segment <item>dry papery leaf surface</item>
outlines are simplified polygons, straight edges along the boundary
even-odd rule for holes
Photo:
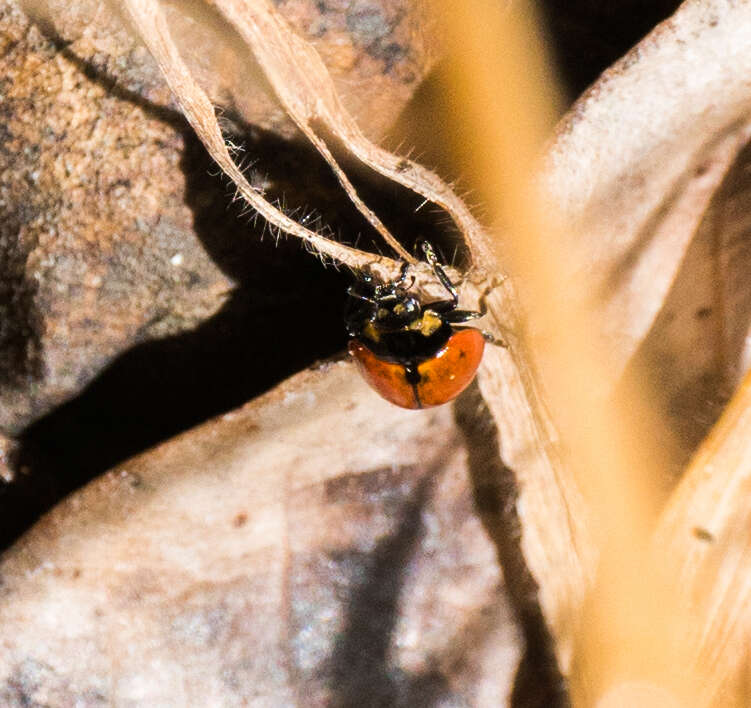
[[[57,506],[2,557],[0,696],[6,705],[499,705],[540,689],[537,706],[562,702],[558,672],[570,672],[581,606],[595,573],[598,554],[589,537],[587,505],[563,459],[532,372],[550,369],[541,347],[533,363],[524,345],[512,281],[508,278],[490,294],[489,324],[510,346],[488,349],[475,387],[454,406],[415,413],[389,407],[368,390],[345,360],[300,373],[263,397],[122,464]],[[566,221],[578,262],[600,320],[592,339],[605,342],[611,359],[609,395],[616,395],[636,363],[647,363],[674,464],[665,474],[665,495],[746,371],[750,289],[744,276],[747,264],[748,136],[751,8],[742,2],[687,2],[599,80],[564,118],[546,154],[538,180]],[[743,705],[749,602],[748,476],[746,388],[741,388],[727,415],[673,492],[654,540],[656,563],[676,570],[675,604],[691,608],[698,622],[685,632],[691,663],[706,679],[694,705]],[[369,142],[312,49],[268,3],[214,0],[212,18],[232,25],[292,123],[333,163],[331,136],[357,160],[446,210],[466,240],[472,268],[461,294],[470,304],[484,284],[501,274],[483,230],[457,196],[432,173]],[[372,263],[373,255],[333,241],[276,210],[234,164],[214,116],[215,57],[194,65],[184,59],[166,3],[127,0],[120,8],[152,54],[190,124],[245,199],[269,219],[331,260],[358,268]],[[169,100],[147,57],[149,90]],[[394,272],[397,262],[384,259],[372,266],[381,274]],[[386,228],[363,204],[364,216],[384,235]],[[629,705],[629,685],[612,689]],[[269,125],[285,122],[268,112]],[[516,674],[525,640],[528,652]]]

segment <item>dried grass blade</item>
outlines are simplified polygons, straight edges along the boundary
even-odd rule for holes
[[[374,259],[372,255],[326,239],[290,218],[267,201],[260,192],[252,187],[230,155],[215,114],[214,109],[207,95],[192,77],[173,40],[165,17],[157,0],[123,0],[123,7],[139,34],[159,65],[185,116],[215,161],[236,186],[240,196],[270,223],[286,233],[300,238],[318,253],[354,268],[361,268],[372,264]]]
[[[421,166],[384,150],[367,139],[340,100],[328,71],[314,48],[291,30],[267,0],[216,0],[216,6],[252,50],[282,104],[301,129],[320,150],[326,146],[312,128],[312,121],[319,120],[340,140],[346,149],[365,165],[442,207],[453,219],[466,239],[475,265],[497,273],[497,266],[483,229],[462,201],[438,176]],[[342,179],[327,150],[323,154]],[[412,260],[407,253],[400,251],[401,258]]]
[[[315,108],[317,92],[326,93],[323,88],[330,88],[337,106],[344,110],[333,87],[328,71],[314,48],[292,31],[272,6],[261,0],[246,2],[225,1],[219,0],[216,5],[252,50],[282,104],[303,133],[314,145],[333,170],[339,182],[353,203],[401,259],[413,263],[417,262],[401,245],[388,230],[378,216],[366,205],[322,138],[313,129],[310,120],[316,116]]]

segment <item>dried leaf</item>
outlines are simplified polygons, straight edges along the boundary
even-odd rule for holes
[[[747,117],[749,107],[747,34],[748,8],[740,3],[696,1],[687,3],[602,76],[564,118],[548,154],[541,180],[566,219],[572,260],[583,269],[570,276],[583,280],[593,295],[595,311],[599,313],[598,335],[606,344],[612,360],[612,379],[615,384],[658,315],[715,193],[751,133]]]
[[[581,278],[594,297],[594,307],[599,319],[591,335],[604,343],[612,367],[607,374],[615,386],[639,346],[641,359],[649,361],[665,400],[675,405],[679,395],[684,405],[671,413],[675,429],[694,427],[678,441],[686,455],[712,422],[716,400],[706,400],[710,388],[731,387],[742,365],[743,347],[738,340],[748,328],[749,290],[735,278],[727,280],[732,252],[747,261],[736,234],[747,232],[733,205],[746,193],[745,158],[731,171],[749,137],[748,111],[751,99],[748,82],[747,26],[750,19],[748,6],[722,2],[689,2],[601,78],[567,117],[550,152],[543,181],[568,218],[572,262],[584,264],[572,277]],[[692,705],[744,705],[737,683],[747,661],[746,537],[742,496],[737,493],[748,472],[736,442],[735,453],[715,451],[718,468],[699,490],[696,480],[707,472],[708,461],[698,462],[690,492],[679,490],[657,537],[656,573],[647,573],[651,587],[658,588],[662,578],[675,594],[675,606],[663,606],[664,621],[646,628],[617,627],[622,612],[612,605],[606,633],[628,648],[632,633],[646,629],[641,638],[645,656],[631,658],[631,670],[643,670],[640,661],[655,648],[666,651],[650,669],[658,676],[652,689],[669,686]],[[715,509],[718,489],[735,489],[738,505],[717,509],[720,540],[716,545],[706,538],[696,517]],[[623,683],[614,688],[624,705],[645,701],[644,688]],[[584,665],[576,678],[585,696],[599,667]],[[747,434],[738,420],[731,435],[738,441]],[[649,614],[637,595],[622,599]],[[604,559],[623,565],[624,557]],[[723,392],[715,390],[712,397],[721,400]],[[675,421],[681,416],[693,416],[694,420]],[[684,621],[680,631],[671,622]],[[662,636],[666,626],[673,636]]]
[[[549,388],[574,395],[556,397],[554,414],[567,433],[566,444],[576,452],[536,487],[527,483],[528,460],[510,462],[520,482],[520,502],[524,510],[525,554],[540,587],[541,602],[553,632],[564,671],[569,671],[569,644],[581,621],[580,645],[591,638],[593,651],[575,667],[578,699],[594,701],[613,675],[609,656],[625,659],[615,670],[640,672],[651,657],[658,660],[651,669],[658,674],[673,658],[665,652],[664,622],[650,625],[656,598],[629,592],[639,586],[657,589],[639,576],[652,496],[633,494],[634,480],[642,474],[644,489],[656,486],[642,472],[661,469],[633,455],[639,449],[653,463],[656,457],[647,437],[632,436],[635,406],[620,419],[603,402],[603,391],[612,391],[660,311],[688,247],[713,198],[748,137],[747,115],[749,102],[747,42],[748,8],[731,3],[686,3],[676,17],[659,28],[597,83],[566,118],[550,151],[541,181],[547,186],[550,212],[560,205],[567,219],[568,237],[559,255],[556,231],[534,230],[547,221],[522,214],[514,224],[520,243],[525,235],[538,246],[547,238],[557,267],[578,266],[567,274],[572,287],[559,287],[553,297],[540,298],[556,315],[568,309],[556,307],[561,298],[577,299],[582,288],[593,300],[598,319],[589,327],[545,313],[541,321],[560,337],[549,353],[541,336],[536,358],[543,363]],[[581,593],[595,573],[597,554],[588,531],[601,543],[599,616],[594,618]],[[525,248],[518,248],[533,263],[524,273],[537,275],[536,288],[552,272],[542,248]],[[492,407],[504,384],[494,380],[501,368],[496,360],[483,383]],[[509,166],[515,133],[490,154],[495,165]],[[588,500],[582,519],[573,467],[582,469]],[[470,21],[461,25],[460,42],[478,46]],[[514,55],[516,37],[503,37],[504,56]],[[745,309],[733,318],[733,331],[742,331],[747,318]],[[597,382],[597,406],[578,393],[591,388]],[[607,351],[607,368],[599,371],[600,362],[590,352]],[[541,449],[531,429],[525,435],[531,450]],[[538,545],[539,539],[567,539],[560,544]],[[628,628],[623,621],[642,612],[638,622]],[[496,196],[503,180],[490,178]],[[523,166],[529,157],[523,148],[517,157]],[[528,104],[522,104],[518,113],[526,117]],[[540,332],[541,324],[533,320],[529,326]],[[481,94],[468,92],[478,105]],[[570,346],[558,347],[568,334]],[[644,639],[651,630],[652,647]],[[682,687],[691,696],[691,682]],[[501,429],[503,412],[496,415]]]
[[[370,392],[350,363],[333,363],[301,374],[264,397],[118,467],[60,505],[4,557],[1,565],[3,650],[0,654],[0,695],[5,706],[24,702],[163,705],[264,703],[350,705],[364,694],[383,704],[425,705],[435,700],[491,706],[507,695],[518,654],[518,636],[500,592],[501,577],[494,550],[473,511],[464,451],[449,407],[418,413],[396,409]]]

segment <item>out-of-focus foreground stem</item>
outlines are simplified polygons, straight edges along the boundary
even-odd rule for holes
[[[673,696],[679,705],[691,705],[691,686],[680,674],[682,648],[672,641],[676,621],[685,621],[671,613],[670,588],[647,566],[647,544],[659,497],[652,481],[659,479],[660,459],[644,432],[643,421],[653,419],[644,390],[633,389],[616,402],[606,398],[608,354],[593,346],[593,316],[585,307],[587,282],[569,276],[581,270],[562,246],[563,225],[551,204],[543,202],[532,181],[534,166],[553,125],[557,94],[533,6],[522,1],[505,10],[490,0],[457,3],[442,0],[443,25],[450,44],[451,109],[461,128],[461,148],[470,159],[503,244],[496,251],[517,281],[527,317],[546,342],[544,371],[554,373],[544,380],[555,420],[567,448],[567,469],[573,475],[591,510],[592,534],[599,560],[595,584],[573,626],[574,661],[567,669],[575,705],[593,705],[609,694],[637,684],[640,705],[668,705]],[[551,626],[555,638],[568,641],[567,628]],[[557,569],[549,567],[537,573],[541,586]]]

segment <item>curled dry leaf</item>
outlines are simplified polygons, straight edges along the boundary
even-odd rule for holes
[[[749,363],[747,339],[751,309],[751,293],[747,285],[746,273],[751,265],[747,216],[751,198],[751,185],[748,178],[749,151],[747,147],[740,153],[706,210],[651,330],[640,344],[635,361],[650,370],[655,397],[673,436],[673,447],[677,449],[676,463],[681,464],[696,447],[719,414]]]
[[[612,380],[615,385],[655,321],[676,279],[689,247],[698,231],[716,231],[717,210],[710,212],[712,199],[750,136],[749,109],[747,27],[749,9],[742,3],[687,1],[675,15],[662,24],[602,76],[566,116],[547,155],[541,181],[565,219],[572,259],[582,269],[570,275],[583,280],[592,294],[594,311],[600,314],[597,336],[603,339],[612,361]],[[700,280],[690,277],[693,287],[704,287],[708,279],[713,292],[701,294],[711,299],[720,298],[724,274],[702,266]],[[705,302],[719,331],[728,332],[745,313],[719,311],[713,302]],[[724,259],[722,252],[735,248],[728,244],[714,244],[701,260],[705,263]]]
[[[416,415],[389,405],[368,389],[350,363],[339,362],[301,373],[264,397],[121,465],[59,506],[3,558],[0,571],[3,580],[0,694],[3,706],[39,702],[55,705],[235,705],[256,701],[269,705],[353,705],[365,694],[379,705],[428,705],[435,701],[490,707],[505,699],[518,656],[518,637],[500,592],[502,581],[494,550],[473,510],[466,449],[449,406]]]

